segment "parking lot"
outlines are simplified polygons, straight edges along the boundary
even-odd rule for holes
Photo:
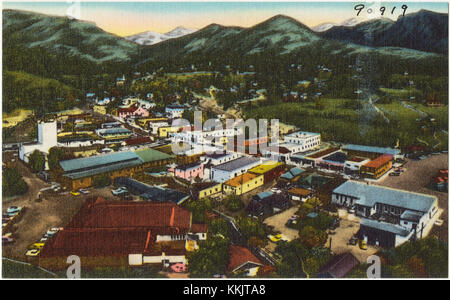
[[[409,159],[405,165],[405,171],[399,176],[388,176],[382,181],[373,184],[400,189],[414,192],[427,194],[436,196],[438,198],[439,208],[443,209],[443,212],[439,219],[445,220],[442,226],[434,226],[431,233],[439,237],[444,241],[448,241],[448,193],[440,192],[430,188],[429,185],[432,177],[436,175],[440,169],[444,169],[448,168],[448,154],[440,154],[436,155],[432,155],[423,160],[415,160]]]
[[[101,196],[110,200],[119,198],[112,196],[110,189],[106,188],[97,190],[91,189],[91,194],[75,196],[68,193],[56,193],[52,191],[44,192],[41,197],[42,201],[36,201],[40,190],[51,185],[43,181],[33,174],[20,162],[16,161],[13,166],[17,169],[29,186],[29,190],[26,194],[10,199],[2,199],[3,211],[6,211],[7,207],[12,206],[25,207],[19,219],[11,228],[11,233],[16,242],[2,247],[3,257],[6,257],[23,261],[27,258],[24,255],[29,245],[38,241],[50,228],[57,227],[63,227],[67,224],[89,196]]]
[[[360,224],[360,218],[348,213],[344,210],[339,210],[340,226],[336,229],[334,234],[329,234],[329,237],[325,247],[330,247],[330,237],[331,239],[331,249],[334,254],[340,254],[350,252],[362,263],[366,263],[368,256],[375,254],[378,250],[378,248],[373,246],[367,245],[367,249],[365,250],[360,249],[358,245],[349,245],[348,243],[351,237],[358,232]]]
[[[264,224],[274,227],[274,231],[277,231],[283,234],[287,239],[292,240],[298,238],[298,230],[286,227],[285,225],[289,218],[297,212],[298,208],[298,206],[294,206],[280,213],[267,218],[264,220]]]

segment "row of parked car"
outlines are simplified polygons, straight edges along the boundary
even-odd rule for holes
[[[5,228],[12,222],[17,218],[22,210],[22,207],[15,206],[11,206],[7,208],[6,212],[2,214],[2,230]],[[12,237],[12,233],[4,233],[6,234],[2,234],[2,245],[5,245],[10,244],[14,242],[14,238]]]
[[[25,255],[30,257],[34,257],[38,256],[40,252],[43,248],[44,247],[46,242],[56,235],[59,231],[63,229],[64,228],[52,228],[48,230],[47,231],[39,241],[30,245],[27,249]]]

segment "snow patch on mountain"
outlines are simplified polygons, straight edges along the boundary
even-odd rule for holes
[[[138,34],[125,37],[126,40],[132,41],[138,44],[143,45],[153,45],[169,39],[177,38],[189,34],[193,33],[197,31],[196,29],[191,29],[179,26],[168,32],[164,33],[153,32],[151,31],[143,32]]]

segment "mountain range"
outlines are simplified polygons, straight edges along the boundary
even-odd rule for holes
[[[3,10],[3,46],[23,48],[41,47],[59,54],[74,56],[97,63],[110,62],[129,62],[140,63],[150,60],[181,58],[187,55],[197,56],[204,55],[232,55],[237,57],[245,55],[256,55],[268,52],[277,55],[291,54],[308,49],[313,53],[320,51],[322,55],[333,54],[352,55],[360,53],[373,53],[418,59],[448,52],[448,15],[426,11],[406,15],[395,22],[387,19],[377,19],[350,26],[334,26],[322,32],[315,32],[303,24],[290,17],[278,15],[250,28],[230,27],[213,24],[194,32],[180,27],[159,36],[148,32],[124,38],[108,33],[97,27],[94,23],[35,13],[12,10]]]
[[[396,22],[386,18],[375,19],[357,24],[351,27],[343,26],[335,26],[321,33],[321,36],[328,39],[334,39],[372,47],[380,47],[387,46],[408,48],[422,51],[439,53],[443,54],[448,53],[448,14],[438,13],[424,10],[417,12],[400,17]]]
[[[125,37],[125,39],[136,43],[142,45],[153,45],[169,39],[177,38],[197,31],[196,29],[192,29],[186,28],[182,26],[179,26],[174,29],[170,31],[165,33],[161,33],[150,31],[148,31]]]

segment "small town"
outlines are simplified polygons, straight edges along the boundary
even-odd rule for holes
[[[434,49],[408,42],[370,44],[342,38],[332,30],[358,30],[371,23],[389,28],[396,26],[432,26],[443,20],[448,27],[448,12],[417,10],[395,20],[373,19],[348,26],[308,27],[290,16],[277,15],[248,27],[223,26],[213,23],[196,31],[178,27],[153,41],[155,34],[114,35],[93,22],[23,10],[21,5],[11,5],[3,10],[2,163],[2,278],[200,278],[204,279],[283,278],[448,278],[448,37]],[[379,272],[369,273],[375,265]]]

